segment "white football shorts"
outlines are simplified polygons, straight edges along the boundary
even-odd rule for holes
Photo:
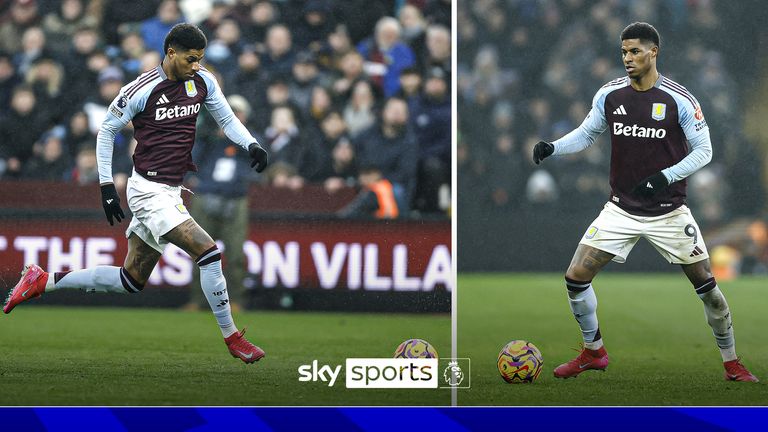
[[[149,181],[134,171],[128,180],[126,193],[129,208],[134,215],[126,231],[126,238],[130,237],[131,233],[135,233],[146,243],[161,253],[168,243],[162,236],[191,217],[181,198],[181,186],[171,186],[156,182]]]
[[[658,216],[637,216],[628,213],[609,201],[600,214],[592,223],[579,243],[616,255],[612,261],[623,263],[639,239],[645,237],[667,261],[673,264],[691,264],[705,259],[709,256],[699,228],[688,207],[684,205],[666,214]]]

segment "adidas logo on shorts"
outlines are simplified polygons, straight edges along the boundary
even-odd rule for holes
[[[693,257],[701,255],[704,253],[698,246],[696,246],[693,251],[689,256],[689,257]]]

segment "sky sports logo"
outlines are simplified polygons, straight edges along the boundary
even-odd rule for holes
[[[339,381],[343,368],[345,372],[345,388],[391,388],[425,389],[434,388],[469,388],[469,359],[427,359],[381,358],[347,358],[344,369],[341,365],[334,365],[320,364],[317,359],[308,364],[298,366],[299,382],[312,382],[325,383],[328,387],[332,387]]]

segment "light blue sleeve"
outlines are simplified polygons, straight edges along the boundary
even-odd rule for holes
[[[114,141],[117,134],[131,119],[144,109],[151,90],[154,86],[146,86],[141,93],[134,95],[131,99],[127,99],[126,92],[135,83],[130,83],[122,88],[117,96],[108,107],[107,114],[99,130],[96,141],[97,163],[100,184],[113,183],[112,168],[112,157],[114,145]]]
[[[208,89],[208,93],[205,102],[206,108],[230,140],[247,150],[249,145],[257,141],[234,114],[214,76],[209,72],[201,70],[199,73],[204,80]]]
[[[607,121],[604,112],[604,105],[606,96],[610,92],[610,88],[601,88],[593,98],[592,107],[590,111],[580,126],[561,138],[553,142],[554,147],[554,151],[553,155],[558,155],[574,153],[584,150],[593,144],[598,136],[607,129]]]
[[[695,106],[687,99],[676,94],[671,93],[677,104],[679,115],[679,123],[686,137],[691,149],[688,155],[676,164],[661,171],[670,183],[679,181],[689,176],[712,161],[713,151],[709,133],[709,129],[698,102],[694,98]]]

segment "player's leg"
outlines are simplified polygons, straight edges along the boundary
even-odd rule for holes
[[[601,269],[613,259],[615,255],[581,243],[577,248],[566,273],[565,278],[570,307],[582,333],[584,348],[576,358],[557,367],[554,371],[555,377],[562,378],[574,377],[583,371],[591,369],[604,370],[608,364],[608,356],[604,347],[598,324],[597,313],[597,299],[591,283],[593,279]]]
[[[213,239],[191,218],[186,220],[165,234],[163,238],[182,249],[194,259],[200,270],[201,287],[207,299],[231,353],[248,364],[258,360],[264,356],[264,352],[259,348],[253,345],[243,337],[244,331],[238,332],[232,317],[226,285],[226,281],[222,273],[221,254]]]
[[[722,357],[726,371],[725,376],[727,380],[757,382],[757,378],[748,371],[741,363],[736,353],[734,333],[732,325],[732,319],[728,304],[716,281],[711,272],[710,261],[708,258],[692,264],[681,264],[682,268],[689,280],[693,285],[697,294],[703,302],[706,319],[712,330]]]
[[[129,252],[124,267],[108,266],[98,266],[91,268],[73,271],[47,273],[36,265],[27,266],[20,281],[11,292],[6,302],[4,309],[4,313],[10,313],[15,306],[24,301],[38,297],[44,293],[62,289],[78,289],[88,292],[111,293],[138,293],[143,289],[150,274],[160,257],[160,253],[148,245],[133,233],[129,239]]]
[[[646,224],[645,236],[655,249],[671,263],[680,265],[703,303],[707,321],[711,327],[724,362],[727,379],[742,381],[756,381],[757,379],[740,364],[735,352],[735,344],[730,311],[726,300],[711,272],[709,256],[698,226],[689,209],[685,205],[661,217],[650,218]]]
[[[609,361],[603,342],[597,317],[597,299],[591,282],[602,268],[611,261],[624,262],[638,240],[643,228],[641,223],[634,217],[628,214],[612,203],[607,203],[601,213],[592,223],[583,236],[567,270],[565,275],[567,292],[572,312],[581,329],[584,348],[576,358],[559,366],[554,372],[556,377],[564,378],[573,377],[586,370],[592,369],[603,370],[607,367]]]

